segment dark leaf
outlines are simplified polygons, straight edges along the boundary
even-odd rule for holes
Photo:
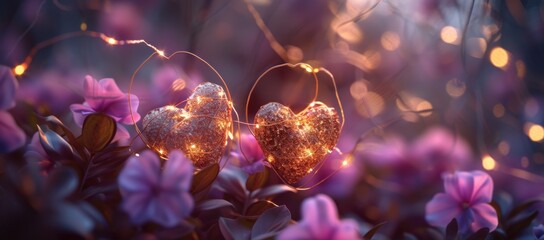
[[[204,190],[212,184],[215,180],[216,179],[220,169],[219,168],[219,163],[218,165],[217,163],[212,165],[201,170],[194,175],[191,188],[191,193],[194,194],[200,192]]]
[[[112,158],[113,159],[128,159],[131,153],[130,148],[130,146],[123,146],[119,147],[108,147],[94,156],[93,161],[95,164],[99,164],[103,162],[110,162]]]
[[[383,223],[380,223],[376,225],[366,233],[363,237],[363,239],[368,240],[370,240],[378,231],[382,226],[386,224],[386,222],[381,222]]]
[[[225,200],[221,199],[211,199],[213,200],[208,200],[198,205],[196,209],[200,211],[204,211],[216,209],[224,207],[230,207],[234,208],[233,204]]]
[[[418,239],[415,235],[408,233],[403,233],[404,240],[418,240]]]
[[[542,200],[531,200],[517,206],[509,212],[508,216],[507,217],[508,220],[511,220],[527,209],[534,204]]]
[[[250,239],[251,229],[245,226],[241,221],[242,220],[237,220],[226,218],[220,217],[218,223],[219,221],[219,227],[223,236],[226,240],[245,240]]]
[[[457,218],[453,218],[447,226],[446,228],[446,232],[445,239],[448,240],[453,240],[457,238],[458,228],[458,223],[456,219]]]
[[[285,185],[281,184],[277,184],[277,185],[268,186],[268,187],[260,189],[254,192],[253,197],[259,199],[265,199],[276,195],[281,193],[288,192],[292,192],[296,193],[298,191],[292,187]]]
[[[82,145],[86,147],[90,152],[95,153],[100,151],[106,147],[113,139],[115,135],[117,130],[117,126],[115,120],[107,115],[102,113],[96,113],[90,115],[86,117],[83,124],[82,133],[80,138]]]
[[[480,229],[468,237],[467,240],[485,240],[489,234],[489,228],[483,228],[481,229]]]
[[[251,239],[257,240],[258,239],[265,239],[275,235],[274,233],[278,233],[286,227],[289,223],[291,219],[291,214],[286,206],[281,206],[273,208],[267,210],[258,218],[253,227],[251,233]]]
[[[177,227],[161,229],[156,232],[156,236],[160,239],[193,239],[195,238],[183,238],[189,235],[194,229],[194,225],[186,221],[182,221],[181,224],[176,226]]]
[[[54,158],[60,157],[65,158],[74,156],[74,151],[71,145],[63,138],[55,132],[50,130],[46,127],[43,131],[38,125],[38,130],[41,144],[48,155]]]
[[[70,203],[62,202],[58,202],[52,210],[55,214],[53,218],[50,221],[50,225],[51,224],[56,228],[88,237],[94,227],[94,223],[90,217],[81,209],[76,205]]]
[[[75,137],[71,131],[56,117],[52,115],[45,117],[45,121],[47,122],[48,127],[62,136],[66,136],[70,142],[74,142],[75,141]]]
[[[245,214],[245,215],[250,216],[258,216],[268,209],[273,208],[278,206],[272,202],[268,201],[262,200],[253,203],[249,206]]]
[[[517,236],[526,228],[530,226],[531,226],[531,222],[538,216],[538,211],[534,211],[534,212],[508,225],[506,229],[506,233],[509,238],[513,238]]]
[[[248,178],[246,182],[246,189],[250,191],[254,191],[257,189],[261,188],[266,182],[269,176],[269,173],[268,168],[265,167],[263,171],[253,174],[251,174]]]
[[[502,220],[503,216],[502,209],[499,203],[495,201],[491,201],[493,202],[490,202],[490,205],[494,208],[497,213],[497,217],[500,223]]]
[[[59,201],[65,198],[71,194],[77,188],[78,184],[78,177],[76,173],[72,169],[68,168],[60,168],[52,171],[48,177],[46,185],[46,190],[49,196],[55,201]]]
[[[109,160],[111,161],[107,162],[102,162],[102,164],[96,164],[93,160],[88,172],[87,177],[89,179],[106,175],[107,174],[119,171],[123,166],[127,159],[128,158],[115,158]]]
[[[85,188],[82,193],[82,199],[87,199],[97,194],[104,193],[106,193],[117,190],[118,188],[117,184],[114,181],[114,183],[98,185],[95,185]]]
[[[497,240],[506,240],[507,238],[506,234],[503,229],[499,228],[497,228],[497,229],[490,233],[490,239]]]
[[[77,205],[83,212],[94,220],[94,222],[98,223],[104,226],[108,225],[103,215],[96,209],[90,204],[84,201],[81,201],[77,203]]]
[[[220,173],[218,179],[218,186],[220,190],[233,196],[236,200],[241,202],[245,201],[247,194],[245,187],[245,185],[240,173],[233,170],[226,169]]]

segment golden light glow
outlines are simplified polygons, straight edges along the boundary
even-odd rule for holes
[[[339,36],[344,40],[350,43],[358,43],[362,41],[364,36],[363,31],[359,28],[357,24],[353,23],[349,23],[342,26],[337,29],[336,29],[338,36]],[[335,21],[332,21],[331,25],[333,26],[337,26],[339,22]]]
[[[259,129],[257,128],[260,128],[260,126],[261,125],[257,124],[256,123],[255,128]]]
[[[196,145],[194,144],[192,144],[191,147],[191,149],[196,149]]]
[[[166,152],[162,149],[158,149],[157,151],[160,155],[164,155],[164,152]]]
[[[342,166],[345,167],[349,164],[347,159],[342,161]]]
[[[367,92],[363,97],[356,102],[356,106],[355,106],[357,111],[361,116],[369,118],[370,117],[374,117],[378,115],[384,110],[385,106],[385,102],[382,96],[377,93],[373,92]]]
[[[155,51],[162,57],[165,57],[165,55],[164,51],[160,50]]]
[[[532,123],[526,123],[524,128],[527,135],[531,140],[535,142],[539,142],[543,140],[544,138],[544,128],[540,125]]]
[[[232,140],[234,139],[233,133],[230,131],[228,133],[228,138]]]
[[[501,118],[505,113],[505,109],[503,105],[501,104],[496,104],[493,108],[493,113],[496,118]]]
[[[313,155],[313,153],[311,149],[305,149],[305,154],[306,152],[307,156],[309,156]]]
[[[482,165],[484,169],[488,170],[492,170],[496,168],[496,162],[491,156],[487,155],[485,155],[482,159]]]
[[[440,36],[443,42],[450,44],[458,44],[458,34],[457,29],[451,26],[446,26],[441,29],[441,31]]]
[[[400,45],[401,42],[398,34],[394,32],[387,31],[382,34],[381,39],[380,41],[383,48],[389,51],[393,51],[397,49]]]
[[[117,43],[119,42],[115,39],[110,37],[108,38],[106,39],[108,40],[106,40],[108,44],[113,45],[119,44]]]
[[[23,75],[26,70],[26,64],[20,64],[16,66],[13,70],[14,74],[18,76]]]
[[[308,173],[311,173],[313,170],[313,168],[309,168],[311,169],[308,169]]]
[[[466,89],[466,85],[465,83],[454,78],[454,79],[449,80],[446,85],[446,92],[452,97],[456,98],[461,96],[465,93]]]
[[[271,155],[267,157],[268,162],[270,162],[270,163],[274,161],[275,160],[273,156],[271,156]]]
[[[496,68],[501,68],[505,67],[508,63],[509,59],[508,52],[504,49],[500,47],[496,47],[492,49],[490,53],[489,58],[493,66],[498,67]]]
[[[433,109],[433,107],[431,103],[429,101],[423,100],[416,106],[416,111],[422,111],[419,113],[418,114],[423,117],[427,117],[431,115],[432,115],[432,111],[429,111]]]
[[[366,83],[362,80],[358,80],[358,81],[353,82],[350,87],[350,93],[352,97],[356,100],[360,100],[361,99],[367,94],[368,90]]]
[[[138,157],[141,155],[139,153],[135,153],[135,156]]]
[[[180,78],[179,78],[175,80],[174,81],[172,84],[172,90],[175,91],[179,91],[183,90],[186,86],[186,83],[184,79]]]
[[[87,29],[87,24],[84,22],[83,21],[80,25],[80,30],[82,31],[86,31]]]

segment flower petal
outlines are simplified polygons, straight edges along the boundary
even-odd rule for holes
[[[181,151],[177,150],[172,150],[169,154],[161,180],[161,185],[162,189],[169,190],[181,190],[188,191],[191,185],[191,181],[193,176],[193,166],[192,161],[187,158]]]
[[[6,110],[11,108],[15,106],[15,96],[18,87],[18,83],[10,68],[7,67],[0,64],[0,110]]]
[[[487,227],[488,228],[492,231],[496,229],[498,225],[498,218],[496,210],[490,205],[486,203],[480,203],[475,205],[474,206],[473,204],[472,209],[474,213],[474,220],[471,225],[472,230],[475,231],[479,230],[479,229]]]
[[[487,203],[491,202],[493,193],[493,182],[491,178],[487,173],[480,171],[475,171],[471,173],[473,173],[474,183],[474,190],[472,194],[471,201],[471,202],[476,203]]]
[[[280,233],[277,238],[279,240],[312,240],[316,239],[312,234],[309,229],[307,225],[303,223],[298,223],[300,224],[291,225],[289,226]]]
[[[346,239],[360,239],[360,235],[358,225],[354,220],[350,219],[346,219],[341,221],[339,225],[337,227],[334,235],[331,239],[339,240]]]
[[[428,202],[425,209],[426,213],[425,217],[427,221],[430,225],[441,227],[445,227],[451,220],[460,214],[461,210],[459,207],[459,204],[456,199],[452,198],[450,195],[442,193],[437,193],[430,202]]]
[[[458,202],[465,202],[469,203],[471,201],[474,188],[474,181],[473,176],[471,172],[456,172],[452,174],[444,174],[444,184],[445,192],[454,198]]]
[[[329,236],[334,229],[334,226],[339,222],[338,217],[336,206],[332,199],[326,195],[320,194],[315,197],[306,199],[302,204],[302,211],[303,221],[307,223],[314,236]]]
[[[160,162],[157,155],[153,152],[149,150],[145,150],[147,151],[142,152],[139,157],[135,156],[130,157],[127,162],[120,174],[118,180],[121,193],[131,192],[138,191],[145,191],[150,188],[157,187],[159,182],[160,166]]]
[[[74,120],[78,126],[82,127],[85,119],[87,116],[95,112],[95,110],[93,109],[85,103],[83,104],[74,104],[70,105],[70,109],[73,115],[74,119]]]
[[[14,119],[8,112],[0,111],[0,153],[5,153],[10,152],[24,145],[26,140],[26,136],[22,129],[19,128]]]

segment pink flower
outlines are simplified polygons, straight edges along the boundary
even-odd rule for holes
[[[84,89],[84,94],[85,102],[82,104],[72,104],[70,108],[74,116],[74,120],[79,126],[83,125],[84,120],[87,116],[96,112],[105,113],[114,119],[117,123],[117,132],[114,140],[126,139],[130,137],[130,136],[126,128],[119,124],[126,124],[131,125],[140,120],[140,116],[137,112],[139,101],[138,97],[132,94],[126,94],[121,91],[113,79],[108,78],[97,81],[89,75],[85,76]],[[130,96],[130,106],[128,99]]]
[[[351,219],[339,220],[336,206],[332,199],[326,195],[320,194],[315,197],[306,199],[302,204],[302,220],[297,224],[287,227],[277,238],[281,240],[296,239],[301,240],[306,239],[318,240],[323,239],[333,240],[350,239],[360,239],[357,223]]]
[[[471,172],[456,172],[453,174],[444,174],[444,181],[445,193],[438,193],[433,198],[426,206],[426,219],[429,224],[440,227],[445,227],[454,217],[458,221],[461,231],[467,231],[469,230],[476,231],[482,228],[488,228],[492,231],[497,227],[498,223],[497,211],[488,203],[492,200],[493,186],[493,182],[491,178],[487,173],[480,171],[473,171]]]
[[[177,150],[170,152],[164,168],[161,174],[160,160],[158,156],[150,150],[146,150],[138,156],[133,156],[128,159],[126,164],[119,176],[118,181],[121,194],[123,198],[122,208],[128,213],[132,221],[137,224],[141,224],[151,220],[166,227],[171,227],[179,223],[190,214],[194,206],[194,201],[189,192],[193,174],[193,168],[192,161],[185,157],[182,152]]]
[[[253,135],[245,133],[240,134],[240,140],[238,148],[236,152],[231,153],[235,160],[235,164],[237,165],[249,174],[260,172],[264,170],[264,154],[257,141]]]
[[[542,224],[540,224],[534,227],[533,228],[533,233],[536,239],[539,240],[544,240],[544,225]]]
[[[10,68],[0,65],[0,110],[6,110],[15,107],[15,95],[18,87],[18,83]]]

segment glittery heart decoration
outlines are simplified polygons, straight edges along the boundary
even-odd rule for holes
[[[279,175],[289,184],[295,184],[306,175],[311,172],[316,165],[335,147],[340,133],[340,125],[337,113],[334,108],[327,107],[324,103],[318,102],[314,102],[298,114],[294,114],[290,108],[276,102],[272,102],[265,105],[260,108],[255,117],[255,136],[269,161]]]
[[[178,108],[174,106],[165,106],[153,110],[144,117],[143,122],[143,134],[146,140],[147,145],[155,150],[164,156],[170,151],[174,149],[180,149],[192,160],[197,168],[203,168],[218,162],[223,154],[227,143],[232,124],[231,113],[232,107],[222,87],[212,83],[207,82],[198,85],[193,93],[188,99],[185,108]]]

